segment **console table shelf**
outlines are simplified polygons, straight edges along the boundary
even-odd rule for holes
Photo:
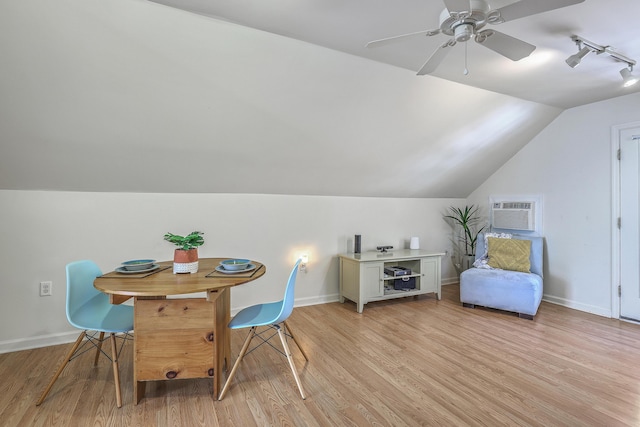
[[[418,295],[430,293],[435,293],[438,299],[441,299],[441,257],[445,255],[444,253],[415,250],[398,250],[386,253],[374,252],[340,254],[340,303],[347,299],[356,303],[358,312],[362,313],[364,304],[370,302]],[[394,289],[394,280],[402,278],[415,278],[415,289],[399,290]],[[403,267],[411,270],[411,274],[403,276],[387,276],[383,270],[390,267]]]

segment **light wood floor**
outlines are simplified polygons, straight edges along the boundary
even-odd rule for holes
[[[92,355],[86,354],[70,364],[40,408],[34,405],[68,346],[64,345],[0,355],[0,426],[432,426],[603,426],[640,426],[640,326],[576,311],[543,302],[535,321],[521,319],[510,313],[478,308],[465,310],[458,301],[458,285],[445,286],[442,301],[426,296],[365,305],[363,314],[356,314],[354,303],[338,303],[296,308],[289,321],[310,358],[307,364],[295,346],[291,346],[308,398],[302,401],[285,359],[265,345],[246,357],[226,398],[220,402],[212,400],[209,380],[185,380],[149,383],[146,397],[138,406],[132,404],[132,345],[128,345],[121,360],[123,408],[116,408],[110,363],[104,358],[96,369],[92,365]],[[232,332],[232,353],[236,355],[245,335],[243,330]]]

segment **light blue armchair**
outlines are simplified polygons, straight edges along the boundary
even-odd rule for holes
[[[530,255],[530,273],[497,269],[473,268],[464,271],[460,276],[460,299],[464,307],[474,308],[476,305],[518,313],[519,317],[532,320],[536,314],[542,298],[543,290],[543,237],[513,235],[512,239],[531,240]],[[476,254],[476,259],[481,258],[486,253],[484,234],[480,234],[477,241]]]

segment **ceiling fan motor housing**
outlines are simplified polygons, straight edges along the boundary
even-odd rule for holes
[[[467,41],[473,36],[474,32],[485,26],[487,22],[487,17],[490,11],[490,6],[486,1],[480,0],[470,0],[471,10],[461,11],[450,11],[446,8],[441,12],[440,19],[440,29],[442,33],[454,37],[456,41],[461,42]]]

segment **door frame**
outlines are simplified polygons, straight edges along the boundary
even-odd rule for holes
[[[611,274],[611,317],[620,319],[620,297],[618,293],[618,289],[620,285],[621,269],[621,231],[618,227],[618,218],[620,218],[621,212],[620,162],[618,159],[618,151],[620,148],[620,134],[629,129],[640,127],[640,121],[611,126],[611,149],[612,181],[611,228],[611,263],[612,267]]]

